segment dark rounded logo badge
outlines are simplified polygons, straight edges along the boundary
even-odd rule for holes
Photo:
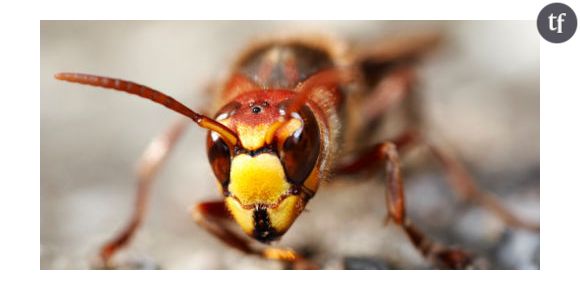
[[[543,8],[540,12],[537,19],[537,27],[540,34],[547,41],[554,43],[561,43],[570,39],[575,33],[577,26],[577,20],[576,15],[570,7],[562,3],[551,3]]]

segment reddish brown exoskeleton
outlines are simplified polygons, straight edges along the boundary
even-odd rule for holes
[[[360,172],[368,169],[383,170],[386,177],[386,203],[389,221],[400,226],[413,244],[437,268],[465,268],[471,265],[471,258],[467,253],[432,242],[410,222],[405,213],[405,199],[399,155],[414,146],[425,145],[443,166],[452,187],[467,200],[480,204],[494,213],[511,226],[537,230],[538,226],[516,218],[490,195],[479,190],[462,165],[449,154],[433,145],[424,138],[418,125],[412,122],[396,138],[375,144],[368,144],[374,126],[383,119],[387,110],[408,100],[415,85],[415,68],[419,60],[438,43],[438,34],[424,34],[413,37],[394,39],[363,48],[320,37],[281,38],[256,43],[243,53],[233,67],[230,77],[219,89],[216,98],[216,113],[211,118],[198,114],[167,95],[136,83],[104,77],[73,73],[56,74],[57,79],[118,90],[149,99],[185,116],[209,131],[207,137],[207,155],[223,195],[223,199],[197,204],[192,212],[195,221],[226,244],[244,252],[266,258],[288,261],[295,268],[316,266],[293,250],[270,247],[259,247],[225,225],[232,218],[245,234],[265,244],[278,239],[289,229],[317,191],[321,182],[336,176]],[[183,118],[154,141],[145,153],[139,170],[136,208],[128,225],[121,233],[103,247],[100,256],[105,266],[111,266],[111,259],[117,251],[127,245],[142,221],[145,212],[150,186],[158,170],[190,121]]]

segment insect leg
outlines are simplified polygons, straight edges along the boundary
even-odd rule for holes
[[[411,222],[406,216],[405,207],[405,197],[403,181],[397,147],[397,143],[404,147],[409,144],[409,140],[410,136],[404,135],[395,142],[387,142],[376,145],[370,150],[348,164],[338,168],[337,173],[353,173],[367,168],[380,163],[384,165],[385,173],[387,177],[387,182],[386,203],[388,211],[388,221],[393,222],[400,226],[404,230],[415,247],[422,253],[424,257],[432,262],[434,266],[442,268],[461,269],[469,267],[472,263],[472,259],[468,254],[461,250],[443,246],[432,241],[416,227]]]
[[[429,151],[441,165],[447,177],[448,182],[454,190],[459,196],[461,200],[477,204],[488,210],[506,224],[513,227],[526,229],[532,231],[539,231],[539,224],[521,219],[514,214],[500,202],[496,196],[488,192],[481,190],[464,166],[454,155],[433,144],[421,136],[419,132],[412,133],[412,131],[408,134],[414,134],[415,136],[412,141],[417,145],[425,145]]]
[[[452,154],[444,150],[428,141],[417,130],[408,130],[397,138],[393,142],[402,153],[406,152],[410,149],[422,145],[427,147],[429,151],[441,165],[447,177],[448,182],[459,197],[459,199],[465,202],[472,202],[488,210],[506,224],[513,227],[526,229],[532,231],[539,231],[539,224],[521,219],[504,206],[494,195],[479,188],[474,180],[459,160]],[[354,161],[338,167],[334,173],[342,175],[355,173],[372,167],[378,164],[379,158],[377,148],[361,155],[361,156]]]
[[[365,65],[371,63],[376,65],[387,66],[404,61],[406,62],[419,60],[438,47],[444,36],[441,31],[435,30],[429,31],[425,30],[424,32],[418,32],[411,36],[404,35],[395,36],[388,37],[377,43],[360,43],[354,48],[355,52],[355,62]]]
[[[188,125],[192,122],[185,118],[181,118],[173,124],[168,130],[153,140],[144,152],[138,165],[137,176],[138,176],[135,205],[134,210],[128,223],[123,230],[113,237],[110,241],[103,245],[100,251],[100,257],[103,267],[108,268],[112,267],[111,260],[114,255],[121,249],[128,245],[135,233],[142,223],[145,213],[150,194],[150,187],[159,170],[179,139],[183,134]]]
[[[207,231],[224,243],[231,247],[250,255],[254,255],[267,259],[284,261],[290,264],[291,268],[296,269],[314,269],[318,267],[291,249],[270,247],[260,249],[251,245],[249,240],[229,228],[227,224],[231,218],[223,200],[217,201],[203,202],[198,204],[193,208],[192,215],[194,221]]]
[[[410,36],[387,40],[381,44],[361,46],[358,50],[356,62],[359,64],[368,85],[372,89],[367,100],[363,104],[362,110],[369,123],[378,118],[390,108],[404,100],[410,101],[406,111],[413,127],[420,125],[417,104],[412,97],[412,86],[415,82],[415,75],[413,71],[414,64],[437,46],[443,36],[435,31]],[[418,145],[425,145],[442,166],[447,176],[448,182],[462,200],[478,204],[490,211],[509,226],[536,231],[540,230],[538,224],[522,220],[509,211],[494,195],[479,189],[476,183],[460,161],[452,154],[434,145],[423,138],[419,132],[410,130],[405,134],[407,139],[404,147],[397,143],[397,149],[401,150]],[[367,163],[374,163],[372,157]],[[365,166],[362,161],[358,166]],[[365,136],[370,133],[364,131]]]

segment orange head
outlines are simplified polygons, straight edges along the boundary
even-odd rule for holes
[[[234,78],[227,91],[234,96],[217,114],[215,120],[195,112],[171,97],[148,87],[132,82],[100,76],[74,73],[60,73],[54,76],[60,80],[118,90],[139,96],[160,104],[174,111],[190,118],[201,127],[210,130],[207,140],[207,150],[212,169],[220,184],[225,197],[225,203],[234,219],[246,233],[261,242],[268,242],[276,239],[284,234],[303,210],[306,204],[316,191],[319,184],[321,145],[321,133],[318,119],[307,104],[308,98],[314,90],[326,86],[333,86],[345,79],[344,73],[337,70],[327,70],[314,75],[294,89],[261,89],[246,79]]]
[[[268,242],[278,238],[287,231],[317,189],[318,183],[317,163],[321,148],[319,127],[315,117],[307,105],[285,117],[286,110],[294,96],[293,92],[281,90],[258,90],[244,93],[223,107],[216,115],[216,120],[236,133],[240,142],[233,146],[229,145],[220,135],[209,131],[207,141],[208,156],[213,170],[222,188],[226,205],[235,220],[247,234],[262,242]]]

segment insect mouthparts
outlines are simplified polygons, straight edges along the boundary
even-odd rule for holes
[[[278,238],[279,236],[275,229],[272,227],[268,213],[265,207],[261,206],[256,206],[253,214],[254,224],[254,231],[253,235],[256,240],[263,243],[268,243]]]

